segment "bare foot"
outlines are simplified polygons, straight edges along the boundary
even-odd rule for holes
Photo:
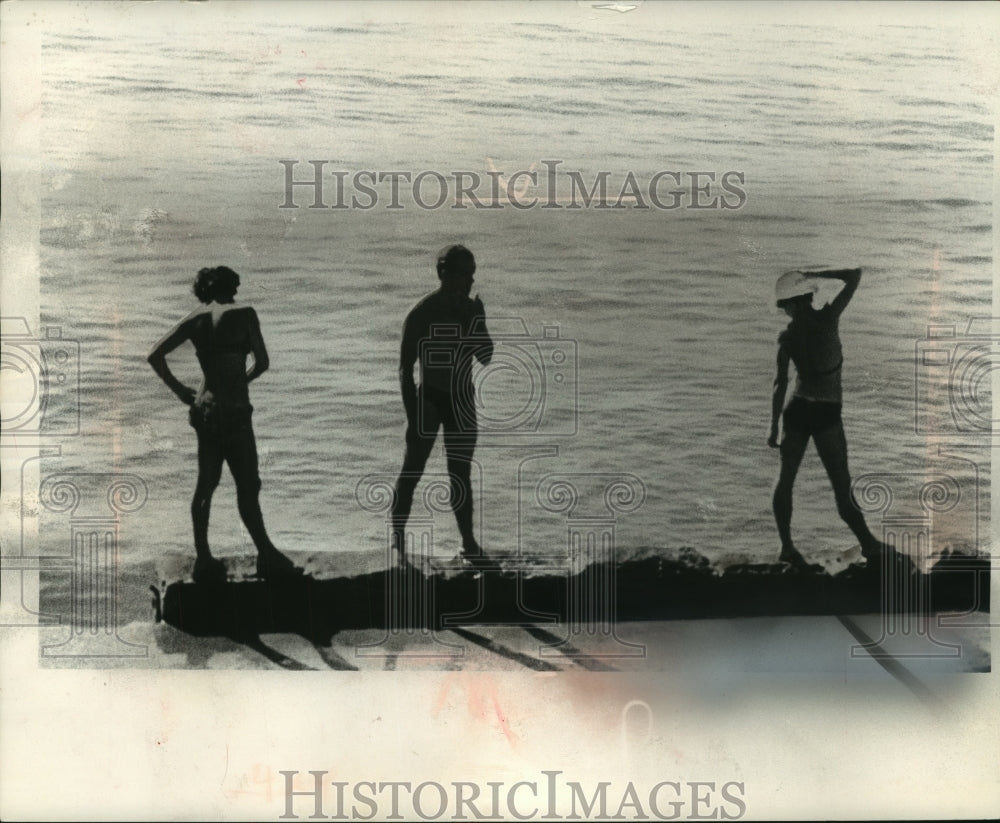
[[[227,571],[224,562],[216,558],[210,556],[208,557],[197,557],[192,574],[192,578],[195,583],[204,584],[221,584],[226,582],[227,578]]]
[[[259,553],[257,559],[257,576],[263,578],[279,578],[298,577],[304,574],[303,569],[297,566],[286,556],[279,551],[275,549]]]
[[[463,548],[457,558],[465,565],[477,570],[488,569],[493,569],[497,567],[496,561],[484,552],[478,544],[474,543]]]
[[[805,558],[801,554],[794,546],[789,545],[782,547],[779,557],[779,562],[787,563],[793,566],[800,566],[804,567],[809,565]]]

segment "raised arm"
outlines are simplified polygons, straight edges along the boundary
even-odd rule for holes
[[[845,284],[834,300],[830,304],[832,310],[838,315],[844,311],[858,287],[862,273],[861,267],[856,269],[830,270],[808,273],[813,277],[842,280]]]
[[[146,359],[156,373],[181,401],[188,405],[192,405],[197,391],[179,381],[173,374],[166,363],[166,356],[184,342],[190,338],[191,323],[190,318],[186,318],[169,331],[154,347]]]
[[[768,439],[768,445],[773,448],[778,447],[779,425],[788,383],[788,369],[790,357],[785,348],[781,343],[779,337],[779,344],[777,356],[777,373],[774,383],[772,399],[772,409],[770,431]]]
[[[249,307],[250,321],[249,325],[250,349],[254,361],[252,366],[247,373],[247,381],[249,382],[257,378],[269,368],[269,359],[259,323],[259,319],[254,309]]]

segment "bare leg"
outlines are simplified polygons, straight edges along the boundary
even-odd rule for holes
[[[808,434],[797,431],[786,431],[780,445],[781,467],[778,480],[775,486],[773,496],[773,510],[781,544],[781,550],[779,558],[782,562],[797,563],[805,562],[792,541],[790,528],[792,515],[792,493],[795,479],[809,440]]]
[[[881,543],[869,530],[862,514],[855,504],[851,491],[851,480],[848,465],[847,443],[842,424],[838,423],[814,435],[817,450],[832,484],[839,516],[849,527],[859,541],[862,551],[866,558],[878,554],[883,548]]]
[[[227,434],[226,458],[236,486],[238,508],[241,518],[259,553],[268,553],[277,551],[267,534],[259,502],[261,484],[255,438],[249,421],[237,423]]]
[[[475,447],[475,437],[466,434],[460,435],[446,431],[444,440],[450,481],[450,502],[455,515],[462,541],[463,553],[476,555],[481,554],[481,549],[475,537],[473,521],[473,501],[471,477],[472,459]]]
[[[257,549],[257,573],[259,577],[296,576],[303,572],[290,559],[276,548],[267,534],[259,501],[261,484],[256,443],[249,414],[243,419],[241,412],[239,417],[235,417],[229,421],[230,426],[225,433],[225,455],[236,486],[238,510],[241,518]]]
[[[197,432],[198,442],[198,475],[195,492],[192,500],[191,507],[195,546],[197,558],[207,560],[211,559],[208,537],[209,520],[212,497],[221,477],[223,461],[223,452],[221,443],[212,431],[198,431]]]
[[[482,550],[475,536],[473,521],[473,492],[471,480],[472,461],[477,439],[477,423],[474,394],[459,391],[449,399],[449,404],[442,417],[445,450],[450,483],[450,501],[461,537],[463,556],[481,556]]]
[[[421,420],[408,425],[406,433],[406,446],[402,469],[396,483],[391,518],[393,547],[401,559],[405,556],[405,529],[411,508],[414,492],[421,478],[435,441],[438,422],[437,412],[433,405],[420,399],[423,404]]]
[[[198,441],[198,477],[191,505],[191,509],[196,555],[196,560],[193,575],[194,582],[212,582],[225,580],[225,565],[211,555],[208,538],[210,512],[212,497],[221,477],[223,461],[223,452],[222,445],[216,431],[196,429]]]

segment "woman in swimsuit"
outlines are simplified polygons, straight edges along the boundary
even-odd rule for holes
[[[839,317],[855,293],[861,277],[861,269],[811,272],[790,271],[779,279],[776,288],[777,306],[785,311],[792,320],[778,338],[777,371],[774,387],[769,447],[780,448],[781,470],[773,495],[774,515],[781,542],[780,561],[804,566],[805,560],[793,544],[790,531],[793,484],[806,448],[811,437],[832,484],[839,514],[859,540],[863,556],[869,561],[880,556],[884,546],[870,531],[852,497],[847,455],[847,445],[841,418],[842,389],[841,385],[842,351],[839,335]],[[844,286],[832,302],[818,311],[812,307],[812,297],[817,288],[816,278],[843,280]],[[783,409],[788,383],[789,360],[796,366],[796,379],[790,402]],[[783,420],[784,435],[778,447],[779,418]]]
[[[250,306],[237,306],[234,300],[240,281],[239,275],[226,266],[200,269],[194,284],[194,293],[205,306],[190,313],[156,344],[148,358],[150,365],[182,402],[190,406],[189,418],[198,438],[198,479],[191,507],[196,555],[193,578],[197,582],[225,582],[226,565],[211,554],[207,540],[211,499],[221,477],[223,462],[228,463],[236,485],[239,513],[258,551],[257,575],[267,577],[302,573],[292,562],[275,548],[266,532],[258,499],[261,486],[248,385],[268,369],[269,360],[256,313]],[[203,374],[202,386],[196,391],[178,380],[166,365],[166,356],[188,339],[193,343]],[[251,369],[246,367],[248,353],[254,357]]]

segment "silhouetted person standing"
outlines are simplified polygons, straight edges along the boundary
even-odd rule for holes
[[[422,475],[439,429],[443,429],[445,451],[450,484],[450,500],[462,539],[462,557],[474,563],[483,561],[482,551],[474,535],[471,464],[477,438],[477,420],[472,374],[474,360],[487,365],[492,357],[493,345],[486,327],[484,306],[478,295],[470,300],[476,265],[473,254],[464,246],[454,245],[443,249],[436,260],[440,288],[422,299],[408,314],[403,329],[399,368],[402,398],[407,420],[405,458],[396,486],[392,514],[393,544],[401,559],[405,559],[405,529],[415,489]],[[420,385],[416,384],[413,369],[419,361]]]
[[[781,544],[780,561],[801,565],[806,563],[791,539],[792,493],[795,477],[811,437],[832,485],[839,514],[860,542],[862,553],[868,562],[878,558],[885,547],[870,531],[852,497],[846,438],[841,417],[842,395],[841,377],[843,358],[839,332],[839,318],[856,291],[862,274],[861,269],[788,272],[776,283],[776,303],[792,320],[778,338],[777,371],[774,387],[769,446],[780,448],[781,470],[773,495],[773,509]],[[817,278],[843,280],[844,286],[830,304],[817,310],[811,305]],[[789,361],[795,364],[796,378],[791,399],[783,409],[788,383]],[[779,418],[783,421],[784,436],[778,444]]]
[[[301,570],[276,549],[267,535],[259,503],[260,482],[256,446],[251,419],[253,408],[249,400],[248,384],[269,369],[269,361],[256,312],[250,306],[237,306],[234,299],[240,282],[239,275],[225,266],[200,269],[194,284],[194,294],[205,306],[186,316],[154,347],[147,361],[181,401],[190,406],[189,418],[198,438],[198,477],[191,508],[196,554],[193,578],[196,582],[225,582],[226,565],[211,554],[208,541],[209,518],[212,496],[220,481],[223,463],[228,463],[236,485],[239,513],[258,551],[257,574],[266,577],[301,574]],[[193,343],[203,374],[203,382],[197,391],[181,383],[167,367],[166,356],[188,339]],[[252,355],[253,365],[247,370],[247,356]]]

